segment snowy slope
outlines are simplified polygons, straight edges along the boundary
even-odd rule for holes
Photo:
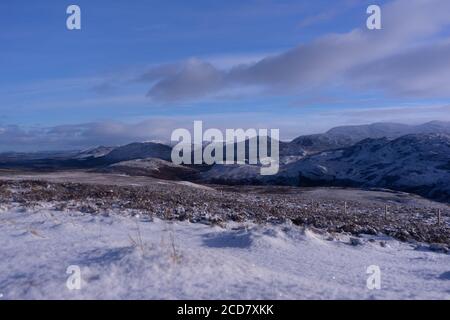
[[[415,250],[413,246],[384,238],[362,239],[363,245],[351,246],[347,236],[335,236],[334,238],[287,224],[278,226],[230,225],[226,228],[186,223],[170,223],[158,220],[152,221],[144,217],[118,215],[100,216],[84,215],[77,212],[58,212],[41,206],[29,211],[17,207],[9,208],[3,207],[0,211],[0,299],[83,299],[87,298],[104,299],[326,299],[385,299],[389,298],[412,299],[450,299],[450,255],[422,250]],[[366,268],[377,264],[381,270],[381,290],[368,290]],[[69,275],[65,272],[70,265],[77,265],[81,271],[81,289],[71,291],[65,286]]]
[[[80,159],[97,158],[102,157],[114,150],[114,147],[113,147],[97,146],[99,147],[95,147],[84,150],[78,153],[74,158],[75,159]]]
[[[416,192],[431,197],[445,199],[450,199],[450,136],[443,134],[421,134],[419,135],[409,135],[390,141],[386,138],[365,140],[351,147],[339,150],[325,152],[312,156],[285,166],[279,176],[293,183],[322,183],[351,185],[388,188]]]
[[[324,186],[331,185],[338,186],[371,187],[387,188],[415,193],[429,197],[446,201],[450,201],[450,136],[446,134],[417,134],[404,136],[394,140],[386,138],[364,140],[350,147],[326,151],[305,157],[286,157],[282,159],[279,173],[274,176],[261,176],[258,166],[238,165],[229,166],[221,165],[216,165],[210,170],[202,173],[202,179],[209,182],[246,183],[314,186]]]
[[[366,139],[374,139],[387,138],[391,140],[396,139],[402,136],[412,134],[420,134],[437,133],[450,134],[450,122],[434,121],[418,125],[410,125],[394,123],[377,123],[366,125],[346,126],[336,127],[331,129],[325,133],[321,134],[309,135],[301,136],[288,143],[285,148],[291,150],[291,154],[295,154],[295,150],[304,150],[309,153],[314,153],[351,146],[352,145]]]

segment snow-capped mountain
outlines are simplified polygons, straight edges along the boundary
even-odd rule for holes
[[[201,173],[201,180],[209,182],[228,184],[272,184],[310,186],[321,186],[325,185],[386,188],[411,192],[450,202],[450,123],[436,121],[417,126],[383,123],[361,126],[351,126],[334,128],[323,134],[298,137],[290,143],[280,143],[280,171],[276,176],[260,177],[259,167],[248,165],[215,165],[208,171]]]
[[[309,135],[301,136],[288,143],[284,148],[289,151],[284,155],[298,155],[295,151],[300,150],[311,154],[328,150],[337,149],[350,146],[365,139],[375,139],[382,138],[395,139],[408,134],[439,133],[450,134],[450,122],[437,121],[433,121],[419,125],[410,125],[394,123],[376,123],[367,125],[349,126],[344,126],[333,128],[322,134]]]
[[[328,151],[313,155],[287,165],[283,167],[278,176],[270,178],[265,182],[301,185],[338,185],[366,187],[380,187],[419,193],[433,198],[450,199],[450,135],[444,134],[416,134],[404,136],[393,140],[385,138],[364,140],[350,147],[337,150]]]

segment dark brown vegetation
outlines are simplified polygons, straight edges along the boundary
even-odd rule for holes
[[[340,190],[325,189],[321,191],[288,187],[229,187],[217,186],[213,188],[190,186],[180,184],[156,182],[152,184],[141,186],[128,186],[76,183],[53,183],[41,181],[0,181],[0,204],[16,203],[26,207],[31,207],[49,201],[57,211],[76,210],[89,214],[108,214],[113,211],[132,214],[136,212],[145,216],[164,219],[219,224],[229,221],[253,221],[259,223],[280,223],[290,220],[296,225],[307,226],[325,230],[331,233],[345,232],[354,235],[367,234],[371,235],[384,234],[405,241],[417,241],[431,243],[441,243],[450,247],[449,211],[441,208],[441,224],[437,219],[438,208],[412,201],[402,201],[402,196],[393,194],[390,201],[390,195],[379,192],[362,191],[348,192],[342,195]],[[346,197],[357,192],[366,192],[370,197]]]

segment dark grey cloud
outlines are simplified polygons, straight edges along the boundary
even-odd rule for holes
[[[212,92],[217,92],[226,85],[227,75],[221,72],[212,65],[195,59],[192,59],[179,66],[177,72],[172,71],[176,69],[176,65],[168,65],[165,69],[170,70],[166,75],[152,86],[148,93],[148,96],[159,101],[168,101],[184,99],[193,99],[198,97],[205,96]],[[149,75],[155,76],[155,73],[159,74],[158,69],[156,72],[152,71],[143,76],[148,79]]]
[[[411,95],[449,96],[448,84],[450,80],[448,72],[444,71],[448,66],[447,45],[440,45],[440,35],[450,24],[450,0],[397,0],[384,6],[382,12],[383,30],[368,31],[364,26],[345,34],[332,34],[277,55],[267,57],[256,63],[236,66],[227,70],[220,69],[204,61],[192,59],[182,63],[170,64],[156,67],[142,75],[141,80],[152,84],[147,95],[155,101],[167,102],[185,100],[192,100],[224,95],[228,91],[237,89],[256,88],[263,94],[300,93],[336,85],[353,86],[357,83],[366,84],[371,90],[380,89],[395,95],[407,93]],[[441,67],[440,72],[434,73]]]

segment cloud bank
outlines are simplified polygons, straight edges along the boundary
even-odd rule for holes
[[[238,65],[226,70],[218,68],[212,64],[197,58],[178,63],[162,65],[147,71],[140,77],[140,81],[147,81],[151,86],[148,92],[148,97],[157,102],[171,102],[202,99],[221,96],[238,88],[242,91],[248,88],[254,95],[256,87],[258,93],[271,95],[284,94],[301,94],[313,90],[319,90],[339,86],[361,90],[380,90],[392,95],[415,97],[450,97],[450,41],[445,38],[445,32],[450,23],[450,2],[446,0],[398,0],[388,4],[382,8],[382,30],[367,30],[365,26],[344,34],[331,34],[276,55],[269,56],[255,63]]]
[[[373,122],[393,122],[417,124],[435,120],[443,120],[450,121],[450,105],[417,105],[415,106],[398,106],[379,108],[363,108],[331,110],[323,111],[298,117],[293,117],[289,114],[276,116],[259,113],[238,114],[225,118],[220,115],[213,115],[181,117],[162,117],[152,118],[133,123],[114,122],[110,121],[48,127],[29,127],[0,125],[0,152],[17,151],[80,150],[102,145],[107,146],[116,146],[133,142],[154,141],[169,143],[172,131],[178,128],[185,128],[191,131],[194,120],[203,120],[205,128],[216,128],[223,130],[230,128],[274,128],[281,129],[281,138],[286,141],[304,134],[324,132],[333,127],[341,125],[350,125],[367,124]]]

